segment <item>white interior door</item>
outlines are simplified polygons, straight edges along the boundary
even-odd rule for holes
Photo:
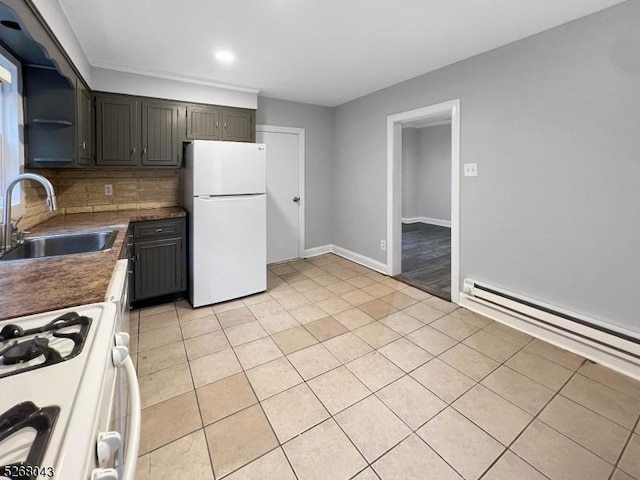
[[[301,192],[299,181],[300,176],[299,165],[300,154],[299,149],[299,135],[292,133],[261,132],[257,131],[257,142],[267,144],[267,263],[273,263],[293,259],[299,257],[300,226],[299,215],[303,204],[300,200]]]

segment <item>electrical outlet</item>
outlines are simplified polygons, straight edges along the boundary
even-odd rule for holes
[[[478,175],[478,168],[477,163],[467,163],[469,164],[464,164],[464,176],[469,177],[477,177]]]
[[[380,243],[380,249],[384,251],[386,250],[386,242],[385,240],[381,240]]]
[[[112,196],[113,194],[113,186],[110,184],[105,184],[104,192],[105,196]]]

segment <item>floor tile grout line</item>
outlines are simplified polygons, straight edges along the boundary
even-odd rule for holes
[[[510,451],[515,454],[519,458],[546,477],[548,477],[511,449],[512,447],[518,440],[529,428],[533,423],[537,420],[539,416],[555,398],[559,395],[561,390],[567,385],[576,374],[575,370],[572,374],[554,394],[532,418],[516,436],[506,447],[506,450],[497,458],[492,463],[483,473],[478,479],[481,480],[491,469],[504,454],[506,451]],[[560,432],[557,433],[583,448],[584,447]],[[553,430],[557,432],[554,428]]]
[[[197,392],[197,388],[195,384],[195,381],[191,367],[191,364],[187,355],[187,360],[189,372],[193,388],[194,395],[195,397],[203,433],[210,465],[212,474],[214,479],[216,478],[215,469],[213,462],[213,459],[208,439],[207,438],[202,411],[199,398]],[[182,332],[182,328],[180,328],[180,333],[183,340],[183,345],[186,355],[186,347],[184,344],[185,340]]]
[[[204,431],[204,427],[202,426],[183,434],[175,438],[168,442],[158,446],[142,454],[137,455],[139,459],[143,456],[151,454],[173,443],[183,439],[193,434],[202,430]]]
[[[298,435],[301,435],[312,428],[330,419],[334,421],[346,437],[366,462],[367,466],[373,468],[371,465],[381,458],[398,445],[411,436],[413,432],[410,427],[407,426],[411,433],[395,444],[390,448],[370,462],[369,461],[361,450],[355,443],[344,429],[340,423],[335,417],[348,409],[372,396],[375,396],[375,392],[371,392],[369,389],[370,394],[351,405],[338,412],[334,415],[329,412],[315,392],[311,387],[312,386],[307,385],[308,387],[316,398],[325,409],[329,415],[329,418],[328,418],[308,429],[304,432],[302,432]],[[397,415],[393,410],[389,409],[403,424],[405,423]]]
[[[631,431],[626,440],[623,447],[619,453],[614,464],[614,467],[609,477],[607,477],[611,480],[616,471],[620,468],[618,467],[634,435],[636,430],[640,424],[640,414],[634,424],[634,425],[631,429]],[[620,470],[625,471],[621,469],[620,469]]]
[[[635,400],[640,402],[640,398],[637,398],[622,391],[610,385],[604,383],[598,380],[588,376],[581,372],[580,371],[585,364],[583,363],[576,372],[580,376],[596,383],[609,389],[630,399]],[[603,365],[589,359],[584,359],[588,362],[595,365],[602,366]]]
[[[419,437],[418,433],[417,435],[417,430],[423,426],[425,425],[423,423],[418,429],[414,429],[407,425],[402,418],[399,417],[396,412],[384,403],[376,394],[378,392],[395,382],[401,379],[406,376],[410,376],[408,372],[404,372],[404,370],[400,369],[403,373],[403,375],[397,379],[395,379],[391,382],[381,387],[375,391],[371,392],[370,394],[363,398],[359,400],[353,404],[346,407],[339,412],[336,412],[336,414],[331,414],[327,409],[327,413],[329,413],[331,419],[332,418],[336,423],[345,435],[354,446],[359,453],[360,451],[360,453],[368,464],[368,466],[372,468],[373,470],[373,464],[396,447],[401,443],[403,442],[412,435],[416,435]],[[382,402],[385,407],[391,411],[394,416],[399,420],[408,428],[411,433],[401,440],[375,459],[373,462],[369,462],[360,450],[353,442],[353,441],[349,436],[344,430],[340,424],[335,418],[335,416],[344,411],[372,396],[375,396],[378,400]],[[316,397],[320,403],[325,409],[326,411],[326,406],[322,402],[313,389],[307,382],[322,375],[338,368],[340,368],[340,366],[343,366],[348,369],[353,376],[353,372],[350,371],[347,366],[338,359],[337,359],[341,364],[341,365],[322,373],[314,377],[305,380],[303,376],[304,383],[306,383],[308,387]],[[300,433],[299,435],[301,435],[305,433],[319,424],[317,424]],[[432,419],[444,410],[450,406],[448,403],[447,406],[442,410],[435,415],[430,420]],[[377,348],[373,348],[375,349],[371,350],[379,353],[379,349]],[[360,379],[356,376],[356,379],[362,383]],[[328,419],[326,419],[319,423],[322,423]],[[422,350],[425,350],[421,348],[422,347],[417,346]],[[293,365],[294,369],[296,369],[295,365]],[[293,439],[291,439],[284,443],[286,443],[291,440]],[[443,460],[444,462],[448,464],[444,459]],[[436,451],[435,453],[439,456],[439,455]],[[374,320],[374,322],[380,320]],[[384,345],[380,347],[381,349]],[[446,400],[444,403],[446,404]],[[424,423],[428,423],[428,421]],[[363,356],[366,355],[365,353]],[[425,388],[427,387],[422,386]],[[455,468],[454,471],[456,471]],[[398,337],[401,338],[403,337]],[[367,352],[370,353],[372,352]],[[432,357],[435,358],[437,357]],[[418,368],[420,367],[415,367]],[[289,387],[292,388],[294,387]]]
[[[408,375],[408,372],[406,372],[402,375],[405,376]],[[335,368],[339,368],[339,366],[344,366],[344,364],[341,363],[341,365],[338,366],[338,367],[335,367]],[[382,390],[382,388],[385,388],[386,386],[381,388],[381,389],[377,390],[378,391]],[[394,382],[400,379],[399,379],[394,380]],[[322,375],[322,374],[320,374],[318,376]],[[333,370],[332,368],[330,371]],[[359,400],[362,401],[363,399]],[[416,368],[419,368],[419,367],[416,367]],[[324,372],[324,373],[327,373],[327,372]],[[313,377],[313,378],[316,378],[316,377]],[[345,409],[349,407],[346,407]],[[217,421],[222,419],[219,419]],[[204,421],[202,422],[204,424]],[[279,357],[280,359],[281,357]],[[267,361],[266,363],[268,363]],[[400,378],[402,378],[401,376]],[[420,426],[419,428],[421,428]],[[243,370],[246,371],[246,370]],[[311,380],[311,379],[308,379]],[[393,383],[393,382],[390,382]],[[237,412],[234,412],[237,413]],[[305,382],[306,383],[306,381]],[[425,387],[425,388],[427,388]],[[375,392],[374,393],[375,394]],[[299,384],[298,385],[299,385]],[[387,386],[388,386],[388,385]],[[384,403],[384,402],[383,403]],[[453,402],[452,402],[453,403]],[[338,412],[339,413],[339,412]],[[395,412],[394,413],[395,413]],[[333,415],[332,415],[333,416]],[[226,417],[225,417],[226,418]],[[203,427],[204,428],[204,427]],[[412,429],[413,430],[413,429]],[[415,432],[414,433],[415,433]]]
[[[345,364],[335,357],[332,352],[330,352],[327,348],[327,350],[334,358],[334,359],[340,363],[341,364],[331,369],[308,379],[305,379],[304,377],[295,365],[287,358],[287,359],[292,366],[298,373],[303,380],[303,382],[294,386],[288,388],[277,394],[273,395],[274,396],[296,387],[304,383],[316,398],[320,404],[321,405],[322,405],[329,417],[323,420],[317,424],[315,424],[302,432],[300,432],[297,436],[292,438],[281,444],[281,446],[284,446],[284,444],[305,433],[320,424],[329,419],[333,419],[335,422],[343,432],[345,435],[354,446],[359,453],[360,451],[360,453],[368,464],[369,467],[371,465],[353,442],[349,436],[344,431],[338,421],[334,418],[334,414],[332,414],[329,412],[324,404],[317,395],[315,391],[313,389],[307,382],[324,374],[337,369],[343,366],[348,369]],[[339,412],[335,413],[338,414],[340,413],[371,396],[375,396],[375,392],[372,392],[367,388],[370,392],[370,394],[363,398],[353,404],[346,407]],[[389,409],[402,423],[406,425],[404,421],[391,409]],[[385,385],[379,389],[378,390],[378,391],[393,383],[393,382],[388,383],[390,384]],[[409,436],[414,433],[411,427],[407,426],[408,427],[411,433]],[[379,456],[376,460],[380,458],[385,455],[388,451]],[[397,446],[397,444],[395,445],[389,449],[389,451]],[[398,444],[405,440],[408,436],[407,437],[402,439]],[[264,412],[267,419],[268,421],[268,415],[267,417],[266,412]],[[321,342],[317,344],[315,345],[320,345],[323,343]],[[408,375],[405,373],[403,373],[403,376]],[[372,350],[377,352],[377,349]],[[379,400],[380,400],[377,396],[375,397]],[[261,404],[262,400],[258,402]],[[245,372],[244,368],[243,366],[243,372],[244,370]],[[353,375],[352,371],[350,373]],[[397,378],[394,382],[398,380]],[[286,450],[285,452],[285,457],[286,455]],[[266,362],[264,363],[268,363],[270,362]],[[358,379],[358,381],[362,382]],[[287,355],[284,356],[287,357]],[[326,350],[326,345],[325,348]],[[291,352],[294,353],[296,352]],[[366,384],[365,387],[366,388]]]
[[[532,422],[536,419],[591,453],[607,463],[611,464],[611,462],[603,458],[597,453],[592,451],[580,443],[564,434],[542,420],[538,418],[539,416],[552,401],[559,395],[566,398],[561,392],[564,387],[577,375],[580,375],[579,370],[587,359],[584,359],[580,366],[575,370],[564,367],[573,372],[572,374],[559,389],[555,391],[553,396],[543,406],[535,415],[532,415],[521,407],[513,402],[509,399],[502,396],[499,392],[495,392],[490,388],[482,384],[482,381],[502,366],[512,369],[506,363],[509,359],[506,359],[501,365],[485,376],[482,380],[477,382],[475,386],[468,390],[463,394],[458,397],[455,401],[451,402],[450,406],[478,427],[485,431],[481,426],[476,424],[473,420],[466,417],[463,412],[459,412],[453,405],[456,402],[463,396],[478,385],[481,385],[489,390],[501,398],[533,417],[531,422],[529,422],[521,432],[521,434],[527,429]],[[609,419],[600,413],[593,410],[575,401],[579,405],[597,415],[627,430],[627,428]],[[514,353],[510,358],[514,356],[528,346],[534,339],[532,339],[529,343],[522,347],[519,351]],[[538,382],[515,370],[513,370],[540,385]],[[497,441],[502,444],[500,441],[487,432],[485,432]],[[536,352],[530,352],[537,356],[540,356],[534,353]],[[540,357],[547,360],[549,360],[544,357]],[[624,451],[624,447],[621,453],[621,455]],[[631,432],[633,435],[633,430]]]
[[[589,411],[592,413],[597,415],[619,427],[625,430],[633,432],[634,431],[629,429],[634,427],[627,427],[621,424],[616,421],[609,418],[597,411],[588,406],[584,405],[577,400],[571,398],[566,395],[559,392],[559,395],[565,399],[572,402]],[[578,372],[575,372],[578,376]]]
[[[579,374],[578,371],[580,369],[576,370],[568,369],[573,371],[570,378],[561,386],[559,390],[556,391],[552,397],[538,412],[533,418],[531,422],[529,422],[529,423],[511,443],[507,449],[510,449],[511,445],[517,440],[530,425],[533,421],[533,420],[538,419],[539,415],[543,412],[546,407],[559,393],[570,380],[575,377],[576,374]],[[461,343],[462,343],[468,347],[473,349],[475,350],[474,348],[469,346],[469,345],[464,344],[464,341],[476,333],[487,328],[487,327],[493,323],[494,322],[491,322],[475,332],[470,335],[466,336],[464,339],[460,340],[454,339],[457,343],[453,346],[450,348],[452,348]],[[403,373],[403,374],[399,379],[395,379],[392,383],[398,380],[403,378],[405,376],[411,376],[410,374],[414,371],[435,358],[437,358],[440,356],[438,355],[439,356],[434,356],[426,362],[416,367],[408,372],[405,372],[405,371],[401,369]],[[540,355],[533,351],[529,352],[532,353],[537,356],[539,356],[544,359],[550,361],[559,365],[565,368],[567,368],[566,366],[562,364],[550,359]],[[508,358],[510,358],[515,355],[519,352],[526,348],[534,339],[533,338],[526,343],[527,344],[522,345],[522,347],[512,355]],[[334,368],[326,372],[324,372],[321,374],[319,375],[323,375],[324,373],[328,373],[329,371],[334,370],[340,367],[341,366],[346,366],[346,364],[341,361],[338,359],[337,359],[340,364]],[[481,382],[494,371],[496,370],[494,369],[488,374],[484,376],[482,380],[476,382],[474,378],[473,380],[474,382],[474,386],[479,384],[483,384]],[[398,339],[395,339],[390,342],[389,343],[391,343],[399,339],[400,338],[405,338],[413,332],[410,332],[404,335],[400,334],[398,335],[400,335]],[[624,392],[620,392],[620,391],[605,384],[601,384],[604,385],[606,387],[610,388],[615,391],[624,395],[627,396]],[[504,364],[510,359],[508,359],[502,362],[498,361],[499,365],[497,368],[504,365],[505,367],[510,368],[506,365]],[[374,395],[380,400],[376,393],[383,389],[384,388],[389,385],[384,385],[386,386],[382,387],[375,392],[374,392],[370,395]],[[382,324],[381,320],[384,318],[386,318],[386,315],[385,317],[377,318],[373,318],[373,322],[370,323],[377,322],[381,322]],[[428,323],[424,323],[424,322],[418,319],[416,319],[425,325],[429,325],[434,322],[438,320],[439,319],[434,319],[434,320]],[[443,318],[450,314],[452,312],[443,312],[440,310],[443,314],[440,318]],[[312,378],[306,379],[303,379],[303,383],[306,383],[308,386],[308,381],[312,380],[313,378],[317,378],[317,376]],[[492,392],[494,393],[502,398],[507,401],[511,403],[514,403],[509,400],[503,397],[499,394],[496,392]],[[447,407],[452,405],[460,397],[457,398],[457,399],[450,403],[445,401],[445,402],[447,405]],[[626,444],[619,456],[620,458],[617,460],[619,461],[625,450],[627,446]],[[372,351],[376,351],[380,354],[379,349],[384,347],[384,345],[378,348],[376,348]],[[323,343],[331,339],[327,339],[327,340],[318,343],[316,343],[324,346],[328,349]],[[267,337],[271,338],[274,334],[267,332]],[[246,370],[239,361],[243,372],[244,373],[246,374]],[[379,459],[374,460],[374,462],[381,458],[389,452],[385,452],[385,453],[378,458]],[[417,303],[425,303],[424,300],[417,300],[416,304]],[[354,331],[350,329],[349,328],[348,332],[345,332],[342,334],[351,333]],[[630,433],[630,437],[628,438],[632,438],[633,436],[633,430],[635,429],[632,429]],[[591,377],[586,377],[600,384],[601,382],[598,381],[590,378]],[[310,299],[313,304],[317,305],[318,301],[314,301]],[[194,382],[192,372],[190,370],[192,381],[193,384]],[[325,312],[329,317],[333,317],[333,315],[332,315],[327,312]],[[226,333],[224,328],[222,328],[222,330],[226,338]],[[487,355],[478,350],[476,350],[479,353],[486,356]],[[422,350],[425,350],[419,345],[415,345]],[[335,355],[329,349],[330,354],[335,357]],[[537,384],[539,383],[533,379],[529,379]],[[392,409],[390,409],[394,415],[398,416],[397,415]],[[358,308],[360,305],[356,306],[349,307],[352,308]],[[425,389],[429,390],[428,387],[425,386],[421,384]],[[188,358],[189,368],[190,366],[191,360],[189,359]],[[344,407],[346,408],[340,411],[344,411],[347,408],[354,405],[350,405],[349,407]],[[306,292],[298,292],[300,293],[304,296],[307,296],[303,294]],[[284,357],[288,359],[288,355],[284,354]],[[138,328],[140,327],[139,318],[138,320]],[[448,365],[456,370],[458,370],[456,368],[450,365]],[[258,400],[258,403],[260,404],[263,402],[260,400]],[[329,413],[331,419],[332,418],[335,416],[330,414]],[[413,434],[415,431],[409,427]],[[392,360],[388,359],[391,363],[395,363]],[[309,385],[309,387],[315,395],[315,391],[312,390]],[[442,412],[440,412],[431,418],[433,418]],[[504,451],[503,454],[498,457],[498,459],[504,455]],[[356,358],[359,358],[364,355],[366,355],[366,353],[364,354]],[[389,451],[397,446],[396,444],[395,446],[390,449]],[[360,290],[367,287],[363,287],[361,288],[358,289]],[[275,301],[279,301],[274,297],[273,297]],[[494,336],[491,332],[486,332]],[[234,346],[230,346],[230,348],[234,349]],[[202,424],[204,425],[204,423],[202,420],[202,416],[201,418]],[[375,280],[379,283],[382,284],[382,282]],[[334,295],[339,298],[341,297],[338,295]],[[300,324],[305,328],[306,331],[306,327],[304,327],[304,324]],[[372,464],[367,462],[370,467]],[[248,305],[244,305],[248,308],[250,306]],[[446,335],[448,335],[447,334],[443,332],[439,332],[442,333]],[[601,416],[598,412],[594,412],[597,414]],[[557,432],[560,434],[564,436],[564,435],[560,432]],[[463,373],[465,372],[460,372],[463,374],[466,376],[467,375]],[[318,399],[323,406],[324,404]],[[321,288],[323,288],[326,286],[322,286],[321,284]],[[375,296],[373,297],[377,299],[380,297],[375,297]],[[432,355],[430,352],[426,351],[428,353],[431,355]],[[523,375],[522,373],[518,372],[520,375]],[[460,396],[464,395],[466,392],[460,395]],[[236,354],[236,359],[239,360]],[[527,378],[530,378],[525,375],[524,376]],[[361,273],[361,275],[364,275],[364,273]],[[403,311],[404,309],[400,310],[398,311]],[[441,355],[444,353],[443,351],[440,355]],[[353,359],[349,360],[351,361],[355,360]],[[297,368],[296,370],[294,365],[294,368],[297,372]],[[194,386],[194,390],[196,390],[195,388],[195,384]],[[358,401],[361,401],[365,399],[362,399]],[[273,431],[273,427],[271,425],[271,427]],[[366,466],[364,470],[366,470],[367,467]],[[287,284],[286,280],[284,283]],[[260,320],[256,318],[256,320],[257,320],[259,321]],[[401,444],[404,439],[400,442]],[[184,337],[183,339],[183,344],[184,342]],[[368,398],[369,394],[368,396],[364,398]],[[517,406],[517,405],[515,406],[519,408],[521,408]],[[282,444],[278,444],[281,446],[282,446]],[[290,354],[293,353],[295,352],[291,352]],[[336,414],[339,413],[341,412],[337,412]],[[287,310],[285,306],[285,310]],[[424,327],[420,327],[418,328],[422,328]],[[182,336],[182,332],[181,330],[181,334]],[[499,337],[495,336],[498,338],[501,338]],[[280,347],[276,344],[278,347],[278,348]],[[235,350],[234,350],[234,354],[235,354]],[[200,415],[202,415],[201,413],[200,411]],[[202,427],[204,430],[204,426]],[[348,436],[348,435],[346,436],[350,439]],[[574,440],[568,439],[572,441]],[[253,462],[255,459],[251,461]],[[407,340],[411,341],[410,339]],[[568,437],[565,436],[567,439]],[[367,313],[365,312],[364,312],[365,314]],[[383,356],[385,355],[383,354],[382,354]],[[494,359],[493,359],[494,361],[496,360]],[[387,408],[389,408],[388,405]],[[400,419],[401,421],[403,420],[401,419]],[[401,290],[396,290],[399,291]],[[406,307],[407,308],[410,306]],[[331,337],[334,338],[336,337]],[[267,363],[269,362],[264,362]],[[316,397],[317,399],[317,394]],[[265,400],[267,399],[262,399]],[[264,409],[263,412],[264,414]],[[627,443],[628,445],[628,440]],[[247,462],[250,463],[252,462]],[[386,345],[385,343],[386,346],[388,343]]]
[[[414,433],[417,438],[422,442],[432,451],[450,468],[460,476],[461,480],[465,480],[465,479],[464,475],[460,472],[449,462],[432,446],[423,438],[416,432],[417,433]]]
[[[245,368],[240,359],[235,351],[234,347],[231,347],[235,357],[242,370],[241,374],[242,373],[245,377],[253,393],[259,407],[270,428],[272,434],[276,441],[277,445],[274,449],[272,449],[268,452],[266,452],[261,456],[265,455],[276,448],[280,448],[283,446],[279,440],[271,421],[263,407],[262,402],[259,398],[251,382],[246,374],[247,370],[251,370]],[[226,475],[228,475],[242,468],[256,460],[258,459],[256,458],[244,464],[231,472]],[[285,456],[295,477],[298,478],[293,467],[290,462],[286,455],[286,452],[282,449]],[[273,342],[280,351],[284,356],[284,354],[280,349],[278,345],[274,342]],[[223,327],[223,333],[228,340],[226,333]],[[247,409],[257,404],[254,404],[249,407],[244,408]],[[254,368],[260,366],[259,364],[255,366],[251,368]],[[213,466],[213,461],[211,458],[212,464]],[[230,415],[224,418],[228,418]],[[276,360],[275,358],[271,361]],[[238,413],[237,411],[233,414]],[[269,363],[268,361],[264,363]]]

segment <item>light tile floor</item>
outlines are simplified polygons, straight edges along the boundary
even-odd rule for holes
[[[423,479],[550,480],[640,480],[640,383],[550,345],[334,255],[269,266],[268,293],[194,310],[185,300],[131,313],[132,352],[137,361],[143,408],[138,480],[202,479],[399,480]]]

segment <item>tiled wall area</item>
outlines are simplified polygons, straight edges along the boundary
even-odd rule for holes
[[[25,217],[20,223],[20,229],[30,228],[57,214],[86,213],[120,210],[157,208],[180,205],[180,170],[106,170],[102,171],[76,170],[34,170],[33,173],[41,174],[51,181],[55,189],[58,202],[58,212],[49,212],[46,203],[46,196],[41,186],[33,182],[24,183],[26,202]],[[108,183],[113,186],[113,195],[105,196],[105,187]]]

